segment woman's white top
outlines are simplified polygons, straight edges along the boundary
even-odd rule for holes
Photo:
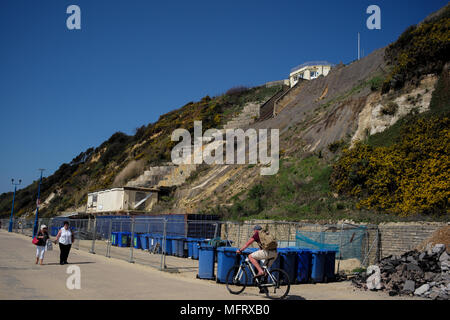
[[[61,229],[61,235],[59,239],[59,243],[66,245],[71,244],[72,244],[72,240],[71,238],[72,234],[70,230],[71,229],[67,229],[67,231],[63,226]]]

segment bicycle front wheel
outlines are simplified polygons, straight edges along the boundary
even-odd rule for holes
[[[275,299],[284,299],[289,292],[290,288],[290,280],[288,274],[284,270],[280,269],[272,269],[269,276],[267,278],[267,282],[264,286],[268,290],[264,290],[268,298]]]
[[[244,266],[237,264],[230,268],[227,274],[226,279],[226,286],[228,290],[231,294],[238,294],[242,293],[245,289],[247,284],[247,279],[248,279],[246,270],[245,270]]]

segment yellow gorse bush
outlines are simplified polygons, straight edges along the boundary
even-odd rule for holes
[[[332,186],[340,193],[360,198],[358,206],[370,209],[383,210],[405,216],[413,214],[446,213],[448,209],[448,200],[450,193],[450,119],[446,117],[441,118],[436,117],[427,119],[419,119],[402,129],[402,137],[399,142],[387,147],[373,147],[359,142],[351,149],[345,149],[342,156],[334,166],[331,181]]]

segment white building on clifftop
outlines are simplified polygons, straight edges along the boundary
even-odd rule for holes
[[[295,67],[291,69],[290,75],[289,77],[290,87],[293,87],[300,79],[311,80],[315,79],[321,75],[326,76],[330,71],[333,64],[326,61],[314,61],[310,62],[307,62]]]

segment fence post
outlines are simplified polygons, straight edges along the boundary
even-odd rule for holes
[[[378,233],[378,229],[377,227],[377,231],[375,235],[375,238],[372,243],[370,247],[361,264],[362,266],[366,266],[366,259],[368,259],[374,245],[377,244],[377,248],[378,246],[379,235]]]
[[[112,243],[111,239],[112,235],[112,226],[113,222],[111,217],[110,221],[108,233],[108,239],[107,244],[106,257],[111,258],[111,256],[110,252]]]
[[[290,241],[291,229],[291,225],[289,222],[288,235],[288,248],[290,245]]]
[[[344,223],[342,223],[341,228],[340,236],[339,247],[339,258],[337,270],[337,273],[339,273],[340,267],[340,262],[342,258],[342,251],[341,247],[342,245],[342,241],[343,229]]]
[[[93,236],[91,249],[90,249],[89,253],[94,254],[95,254],[95,243],[96,235],[97,223],[97,219],[95,216],[94,225]]]
[[[131,219],[131,235],[130,248],[130,252],[129,263],[134,263],[133,256],[134,241],[135,227],[135,220],[133,216]]]
[[[241,236],[240,232],[241,230],[241,226],[239,222],[237,222],[238,226],[238,248],[240,248],[241,238],[240,240]]]
[[[215,223],[215,224],[214,238],[218,237],[217,236],[218,227],[218,223]]]
[[[163,235],[161,252],[161,256],[160,269],[161,271],[166,268],[165,258],[166,244],[166,238],[167,218],[164,218],[163,229]]]

